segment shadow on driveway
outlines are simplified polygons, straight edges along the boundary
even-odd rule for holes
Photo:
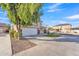
[[[74,42],[79,43],[79,35],[75,35],[67,34],[63,34],[62,33],[63,37],[55,39],[56,38],[48,39],[39,39],[38,37],[38,40],[35,36],[33,37],[25,37],[25,40],[30,40],[28,39],[33,40],[46,41],[50,41],[63,42]],[[41,36],[40,35],[40,37],[41,37]]]
[[[75,39],[71,38],[73,39],[69,38],[64,38],[60,39],[56,39],[52,41],[61,42],[74,42],[79,43],[79,38],[77,39],[73,38]]]

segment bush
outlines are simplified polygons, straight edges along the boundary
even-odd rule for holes
[[[16,39],[17,39],[18,35],[18,32],[14,31],[15,30],[10,30],[10,34],[11,38]]]
[[[52,33],[52,34],[45,35],[48,37],[59,37],[61,35],[59,34]]]

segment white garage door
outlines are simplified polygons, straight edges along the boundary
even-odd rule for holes
[[[33,35],[37,35],[37,28],[23,28],[22,31],[22,36],[28,36]]]

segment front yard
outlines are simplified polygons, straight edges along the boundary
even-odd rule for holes
[[[68,35],[64,35],[64,37],[56,39],[53,41],[49,41],[43,40],[45,41],[41,40],[36,40],[30,39],[30,41],[38,45],[30,49],[23,51],[14,55],[19,56],[79,56],[79,36]]]
[[[12,54],[14,54],[20,52],[24,50],[26,50],[35,46],[37,45],[33,43],[28,40],[23,38],[24,39],[19,40],[13,39],[11,40],[12,50]]]
[[[29,41],[29,39],[26,38],[22,38],[21,40],[11,39],[11,45],[12,45],[12,54],[14,54],[23,51],[23,50],[26,50],[33,47],[37,45],[35,43],[33,43],[31,41]],[[59,34],[48,34],[44,36],[42,39],[44,39],[45,40],[48,39],[49,40],[50,38],[49,39],[47,37],[51,37],[52,38],[52,37],[59,37],[60,36]],[[45,39],[44,37],[46,37]],[[37,38],[36,40],[38,40]],[[41,39],[41,38],[40,38]]]

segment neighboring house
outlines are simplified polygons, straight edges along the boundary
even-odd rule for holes
[[[53,26],[53,31],[58,32],[66,33],[70,33],[71,31],[72,25],[70,24],[61,24]]]
[[[79,34],[79,28],[77,27],[75,28],[73,28],[71,29],[73,34]]]
[[[8,30],[8,26],[7,28],[6,24],[2,23],[0,23],[0,33],[3,32],[7,32]]]

